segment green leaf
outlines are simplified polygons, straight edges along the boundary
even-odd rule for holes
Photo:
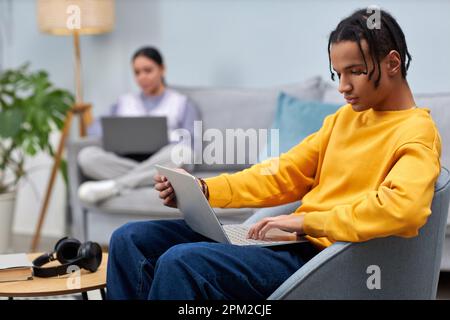
[[[43,152],[52,155],[53,151],[49,141],[52,131],[62,129],[68,110],[72,107],[75,100],[71,92],[57,87],[50,81],[48,73],[44,70],[30,71],[28,62],[15,69],[11,69],[0,72],[0,139],[5,139],[13,148],[11,154],[18,152],[32,157],[38,152]],[[67,183],[67,165],[63,163],[61,169]],[[2,163],[11,163],[7,158],[11,159],[12,155],[8,154],[1,159]],[[17,178],[21,171],[11,170]]]
[[[13,110],[9,110],[0,112],[0,136],[4,138],[12,138],[17,135],[20,130],[23,119],[23,115],[21,110],[11,109]]]

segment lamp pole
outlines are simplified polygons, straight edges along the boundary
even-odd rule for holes
[[[87,125],[92,122],[91,105],[83,102],[81,66],[80,34],[101,34],[109,32],[113,29],[114,21],[114,0],[73,0],[69,1],[55,0],[37,0],[38,25],[41,31],[55,35],[69,35],[73,37],[76,100],[74,105],[69,110],[66,117],[57,150],[54,156],[54,161],[42,206],[40,212],[31,247],[32,252],[36,251],[39,243],[41,232],[55,180],[59,169],[66,140],[69,134],[74,114],[80,116],[79,127],[79,135],[84,138],[87,134]],[[79,21],[78,28],[68,27],[68,22],[73,21]],[[83,18],[81,21],[81,13],[83,13]]]
[[[70,133],[70,130],[74,114],[80,114],[79,128],[80,136],[84,138],[87,134],[87,124],[90,120],[91,105],[82,102],[81,63],[79,32],[76,29],[73,33],[75,61],[76,104],[69,110],[65,119],[64,125],[55,155],[52,168],[43,203],[39,215],[38,223],[36,227],[31,246],[31,252],[36,252],[40,241],[41,233],[53,189],[54,183],[61,163],[62,155],[67,138]]]

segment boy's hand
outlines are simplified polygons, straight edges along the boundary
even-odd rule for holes
[[[250,239],[259,240],[295,240],[292,233],[296,232],[295,238],[300,235],[304,235],[303,225],[304,215],[279,215],[281,216],[271,217],[265,218],[258,222],[253,225],[249,230],[247,237]],[[289,235],[285,235],[286,238],[281,239],[282,235],[281,236],[280,232],[291,233],[289,237]],[[277,233],[277,229],[279,229]]]
[[[161,174],[157,174],[153,177],[155,184],[155,189],[160,192],[159,193],[159,197],[164,200],[163,201],[164,205],[169,206],[167,207],[177,208],[176,200],[176,196],[173,188],[170,183],[165,176],[159,175]],[[189,173],[183,169],[177,168],[179,169],[174,169],[182,173]]]

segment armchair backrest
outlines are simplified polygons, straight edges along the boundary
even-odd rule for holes
[[[389,237],[376,239],[360,243],[350,243],[338,242],[327,248],[314,257],[280,286],[268,299],[435,299],[436,295],[450,198],[450,174],[446,168],[442,168],[440,176],[435,186],[435,192],[431,206],[432,213],[425,224],[419,231],[419,236],[412,238]]]

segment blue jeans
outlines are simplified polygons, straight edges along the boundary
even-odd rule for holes
[[[265,299],[291,275],[319,251],[308,242],[286,246],[267,248],[252,246],[240,246],[218,243],[195,232],[182,220],[161,220],[129,223],[116,230],[111,237],[107,273],[107,299],[174,299],[179,300],[202,299]]]

